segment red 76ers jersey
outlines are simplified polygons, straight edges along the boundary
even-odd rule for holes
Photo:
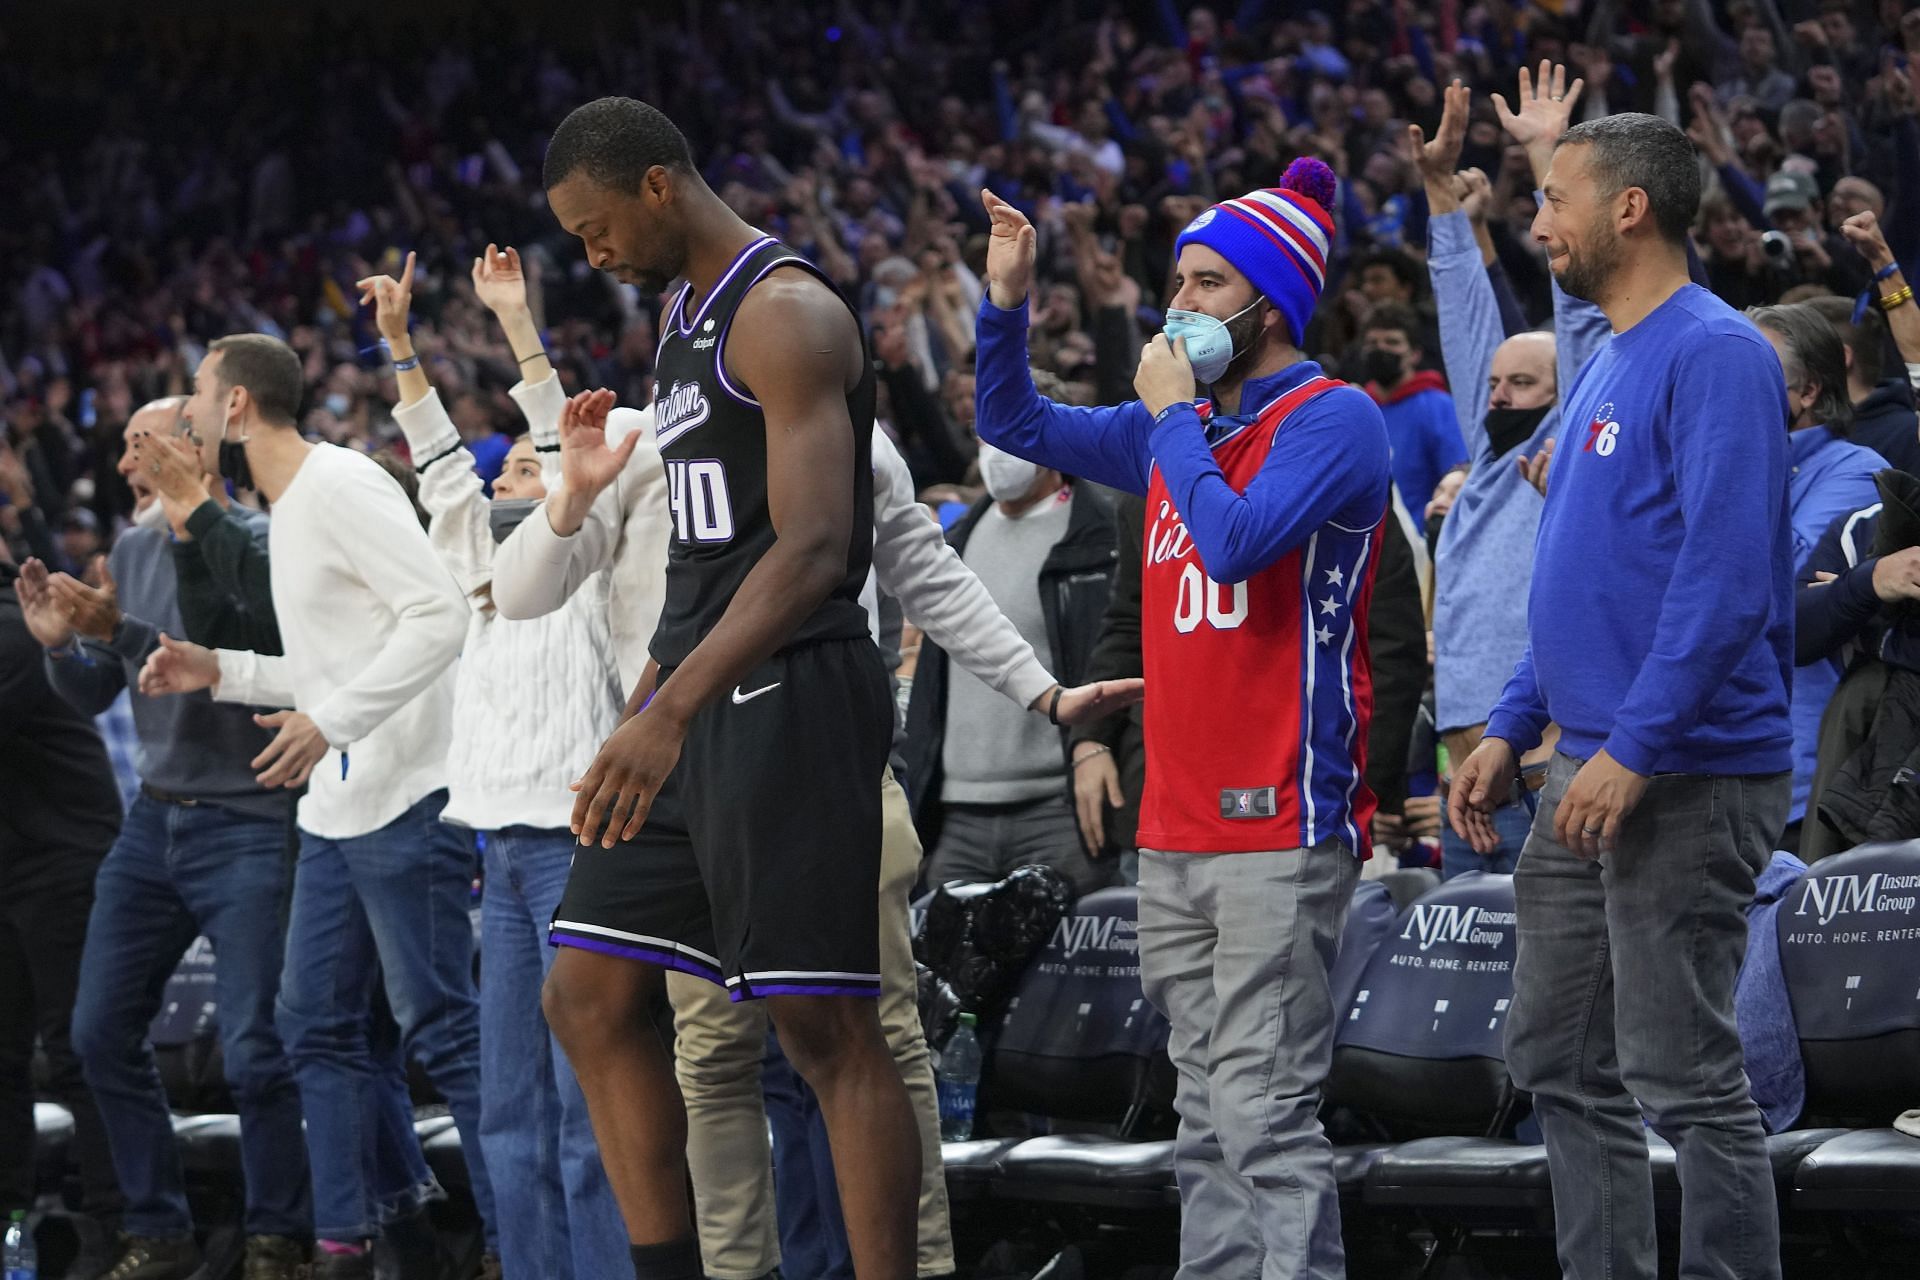
[[[1142,579],[1142,655],[1147,694],[1144,713],[1148,770],[1137,840],[1141,848],[1182,852],[1232,852],[1305,848],[1336,838],[1364,856],[1375,801],[1362,779],[1372,697],[1367,618],[1384,517],[1366,530],[1325,523],[1298,546],[1241,583],[1210,580],[1157,466],[1149,479]],[[1231,488],[1243,493],[1257,474],[1292,411],[1342,383],[1320,377],[1304,383],[1212,448],[1216,462]]]

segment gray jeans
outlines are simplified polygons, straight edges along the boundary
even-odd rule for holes
[[[1061,795],[1007,805],[946,804],[938,841],[925,867],[925,883],[930,889],[952,881],[991,884],[1018,867],[1037,863],[1055,868],[1072,882],[1080,896],[1117,883],[1118,860],[1092,860],[1084,850],[1075,813],[1065,797],[1064,786]]]
[[[1790,777],[1659,775],[1623,826],[1614,852],[1599,861],[1584,860],[1553,839],[1554,816],[1580,762],[1557,755],[1515,877],[1518,923],[1515,996],[1505,1035],[1509,1067],[1517,1087],[1532,1092],[1552,1171],[1559,1258],[1567,1280],[1650,1280],[1657,1273],[1654,1210],[1643,1118],[1675,1147],[1684,1198],[1678,1274],[1685,1279],[1772,1280],[1780,1276],[1777,1210],[1761,1115],[1751,1099],[1733,1013],[1733,993],[1747,938],[1746,908],[1788,811]]]
[[[1210,854],[1141,852],[1138,917],[1142,981],[1147,996],[1171,1023],[1169,1052],[1178,1073],[1176,1167],[1182,1210],[1179,1280],[1336,1280],[1344,1275],[1344,1255],[1330,1149],[1317,1115],[1320,1087],[1330,1067],[1336,1026],[1328,980],[1360,865],[1342,844],[1326,844],[1311,850]]]

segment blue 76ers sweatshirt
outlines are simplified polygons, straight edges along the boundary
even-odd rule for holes
[[[1793,619],[1793,539],[1788,506],[1788,414],[1782,368],[1770,344],[1750,322],[1703,288],[1689,284],[1628,331],[1612,335],[1564,395],[1562,426],[1538,533],[1528,610],[1529,642],[1486,730],[1523,752],[1536,745],[1549,718],[1563,728],[1560,750],[1579,759],[1606,751],[1634,773],[1758,774],[1791,769],[1790,691]]]

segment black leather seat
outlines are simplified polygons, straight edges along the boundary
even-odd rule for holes
[[[956,1142],[942,1142],[942,1157],[950,1201],[958,1202],[976,1199],[985,1195],[994,1177],[998,1174],[1002,1157],[1020,1143],[1018,1139],[982,1138]]]
[[[1402,1143],[1378,1156],[1366,1176],[1365,1199],[1368,1205],[1450,1211],[1466,1210],[1533,1211],[1551,1208],[1551,1185],[1544,1146],[1508,1140],[1464,1137],[1433,1137]]]
[[[1019,1201],[1078,1204],[1091,1208],[1142,1208],[1163,1204],[1172,1179],[1171,1144],[1138,1141],[1170,1107],[1173,1073],[1166,1055],[1168,1023],[1146,1000],[1138,978],[1137,892],[1122,886],[1087,895],[1066,915],[1021,978],[992,1040],[981,1092],[983,1108],[1032,1114],[1103,1130],[1024,1139],[1003,1150],[970,1155],[974,1166],[965,1172],[950,1171],[950,1188],[962,1188],[983,1169],[992,1196]]]
[[[56,1186],[66,1173],[75,1126],[73,1116],[63,1105],[47,1102],[35,1102],[34,1107],[36,1176],[43,1187]]]
[[[1855,1131],[1828,1131],[1826,1140],[1803,1150],[1791,1177],[1789,1206],[1797,1211],[1861,1216],[1886,1211],[1920,1212],[1920,1141],[1879,1125],[1920,1098],[1920,1002],[1914,996],[1920,962],[1920,841],[1864,846],[1817,862],[1783,899],[1775,920],[1779,953],[1805,1070],[1806,1116],[1856,1125]]]
[[[184,1171],[190,1176],[202,1179],[241,1182],[242,1178],[240,1121],[238,1115],[217,1113],[174,1118],[175,1141]]]
[[[1147,1209],[1178,1201],[1168,1195],[1174,1187],[1174,1142],[1170,1140],[1129,1142],[1092,1134],[1061,1134],[1024,1140],[1002,1155],[996,1187],[1025,1200],[1068,1203],[1110,1209]]]
[[[1846,1129],[1828,1127],[1792,1130],[1767,1136],[1768,1157],[1778,1194],[1783,1198],[1792,1190],[1796,1172],[1804,1158],[1830,1140],[1848,1134]],[[1677,1198],[1681,1190],[1677,1167],[1677,1153],[1670,1143],[1650,1131],[1647,1136],[1654,1191],[1658,1197]]]
[[[1797,1165],[1792,1203],[1798,1209],[1852,1213],[1875,1212],[1920,1213],[1920,1139],[1889,1128],[1853,1131],[1831,1139],[1807,1154]]]

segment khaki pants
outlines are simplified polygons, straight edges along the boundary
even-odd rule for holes
[[[715,1280],[757,1280],[780,1264],[770,1147],[759,1076],[768,1022],[760,1002],[732,1003],[722,986],[670,970],[666,979],[676,1021],[676,1069],[688,1116],[688,1162],[695,1195],[697,1229],[707,1274]],[[918,1275],[939,1275],[955,1270],[941,1152],[937,1101],[931,1065],[919,1018],[906,905],[922,854],[903,791],[889,772],[883,780],[883,831],[879,910],[882,989],[878,1008],[885,1036],[907,1086],[921,1130],[923,1169],[918,1231]]]

